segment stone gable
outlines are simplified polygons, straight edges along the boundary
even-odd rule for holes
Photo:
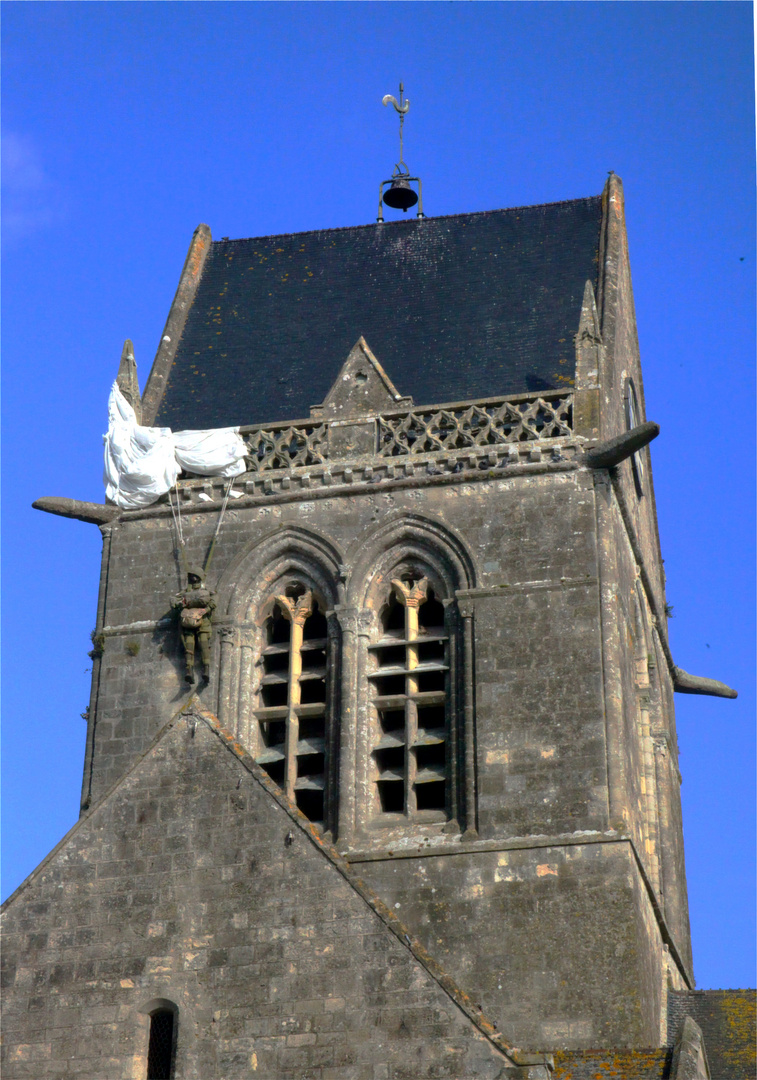
[[[474,1007],[454,1000],[411,950],[389,912],[378,914],[366,890],[358,891],[294,808],[287,809],[253,764],[240,758],[202,719],[186,715],[169,724],[131,772],[74,829],[6,905],[4,920],[4,986],[14,994],[5,1011],[5,1078],[70,1076],[125,1078],[145,1077],[150,1003],[158,999],[173,1002],[178,1010],[176,1076],[230,1079],[236,1077],[358,1078],[497,1077],[513,1062],[466,1013]]]

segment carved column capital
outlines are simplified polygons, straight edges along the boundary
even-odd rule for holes
[[[343,633],[358,636],[369,636],[373,626],[373,613],[369,610],[360,610],[356,608],[337,604],[334,609],[334,614]]]
[[[237,626],[229,625],[224,625],[217,628],[222,645],[228,645],[235,646],[239,644],[239,629]]]
[[[395,595],[399,602],[408,608],[417,610],[422,602],[426,600],[428,587],[428,579],[424,577],[414,584],[409,585],[398,579],[393,579],[391,583]]]
[[[334,607],[334,614],[343,633],[352,634],[357,634],[357,627],[358,609],[339,604]]]
[[[365,610],[358,613],[357,624],[357,632],[359,637],[370,637],[373,627],[373,612],[369,610]]]
[[[276,596],[275,599],[288,619],[295,625],[302,627],[307,619],[312,614],[313,608],[313,594],[309,591],[307,591],[295,599],[286,595]]]

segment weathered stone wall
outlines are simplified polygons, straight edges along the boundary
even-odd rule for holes
[[[685,871],[673,685],[670,677],[664,566],[661,557],[652,471],[653,444],[638,452],[643,469],[642,496],[637,493],[630,459],[612,471],[612,495],[605,500],[612,509],[609,541],[618,553],[618,595],[628,599],[637,587],[645,616],[649,657],[649,687],[636,696],[650,700],[649,726],[654,748],[654,768],[640,769],[638,762],[627,762],[628,782],[653,773],[657,821],[657,855],[661,902],[678,949],[689,974],[692,970],[689,920]],[[599,352],[601,413],[600,438],[607,439],[625,430],[626,420],[623,397],[626,379],[632,379],[637,392],[639,409],[638,422],[656,418],[646,416],[641,363],[635,315],[622,181],[612,174],[604,191],[605,216],[598,302],[603,346]],[[640,791],[629,792],[627,804],[639,807]],[[631,680],[626,674],[624,694],[631,695]],[[638,836],[641,814],[633,828]]]
[[[611,175],[604,193],[606,220],[598,301],[603,344],[600,375],[601,414],[600,439],[612,438],[626,430],[624,395],[626,379],[631,378],[636,388],[639,410],[638,423],[654,418],[646,415],[641,364],[637,331],[626,226],[623,187],[619,177]],[[650,601],[661,622],[661,632],[666,634],[664,572],[661,559],[651,464],[653,448],[647,447],[638,453],[644,467],[644,494],[640,498],[636,493],[630,460],[623,461],[616,471],[616,481],[628,510],[634,538],[638,546],[648,578]]]
[[[379,858],[364,867],[379,894],[410,908],[407,920],[433,955],[439,953],[468,993],[481,996],[522,1045],[651,1045],[658,1039],[664,962],[659,927],[639,912],[650,902],[628,844],[588,843],[630,835],[643,859],[646,851],[633,607],[636,572],[606,483],[606,529],[599,520],[594,472],[531,465],[499,476],[406,484],[328,492],[230,505],[210,574],[219,600],[210,685],[199,694],[243,740],[255,740],[248,700],[238,691],[244,663],[233,629],[269,559],[283,565],[298,547],[321,545],[324,573],[333,573],[342,612],[359,612],[369,577],[388,549],[410,550],[423,521],[465,566],[457,591],[458,615],[471,621],[474,683],[474,805],[449,832],[439,826],[388,831],[356,812],[349,820],[343,807],[365,798],[366,702],[346,700],[344,686],[338,712],[341,770],[336,796],[345,828],[338,841],[349,858]],[[187,695],[175,626],[164,618],[180,580],[171,520],[166,512],[121,520],[112,527],[102,619],[105,636],[92,729],[94,750],[93,799],[113,785]],[[411,859],[392,865],[386,849],[416,843],[456,853],[440,858],[436,899],[409,904],[418,883]],[[203,560],[217,522],[216,512],[197,512],[196,503],[182,512],[189,562]],[[365,638],[342,635],[342,668],[358,667]],[[553,987],[585,988],[578,1014]],[[486,854],[480,845],[517,840],[516,854]],[[498,859],[516,858],[522,870],[508,878]],[[439,912],[445,912],[441,945],[434,926]],[[603,891],[617,898],[608,909],[597,900]],[[543,845],[551,837],[554,859],[546,860]],[[623,964],[613,962],[615,947],[623,949]],[[609,668],[616,672],[616,685],[607,689]],[[501,980],[511,963],[518,977]],[[618,918],[596,925],[611,909]]]
[[[648,449],[643,496],[637,494],[629,461],[609,472],[581,468],[580,448],[569,438],[486,462],[417,460],[375,475],[368,459],[311,477],[299,469],[229,505],[209,579],[218,596],[210,683],[198,695],[255,755],[258,735],[253,709],[256,604],[287,567],[308,569],[334,613],[330,617],[332,733],[327,823],[342,849],[391,904],[400,904],[412,929],[469,993],[479,996],[520,1043],[536,1046],[656,1045],[664,1032],[662,987],[690,985],[690,953],[672,688],[665,631],[665,601]],[[378,585],[392,577],[393,556],[437,567],[446,582],[455,671],[454,795],[447,825],[388,826],[368,810],[373,798],[370,687],[365,674]],[[187,696],[177,631],[169,616],[169,596],[182,585],[172,521],[165,508],[127,516],[108,527],[98,628],[103,649],[94,667],[84,805],[108,791]],[[608,181],[597,306],[587,289],[579,332],[575,416],[579,436],[611,438],[627,427],[622,394],[628,377],[634,380],[644,421],[643,393],[620,181]],[[190,483],[182,514],[189,562],[203,562],[217,522],[217,510],[203,510]]]
[[[628,841],[583,843],[576,836],[570,844],[539,847],[533,845],[437,856],[390,858],[358,863],[361,874],[465,988],[476,988],[476,1002],[522,1045],[544,1048],[657,1045],[660,1035],[662,945],[653,912]]]
[[[538,586],[515,586],[495,595],[470,601],[476,630],[478,826],[482,838],[551,835],[582,829],[607,829],[606,761],[597,616],[598,603],[596,579],[582,580],[554,581]]]
[[[230,501],[208,578],[217,596],[209,684],[188,688],[171,598],[184,584],[173,519],[164,504],[103,525],[104,542],[80,827],[9,905],[8,1076],[145,1076],[148,1000],[165,996],[179,1007],[178,1076],[343,1077],[498,1076],[504,1060],[475,1017],[431,975],[411,943],[379,926],[354,882],[300,833],[283,843],[289,809],[201,724],[194,735],[181,720],[151,748],[155,736],[194,692],[253,756],[261,747],[256,701],[262,604],[279,583],[303,577],[327,614],[328,698],[331,711],[323,831],[464,991],[518,1044],[539,1048],[656,1046],[665,1038],[664,989],[692,984],[671,667],[649,448],[640,451],[645,487],[638,493],[629,460],[609,471],[587,469],[583,445],[625,431],[624,388],[633,378],[641,422],[646,419],[620,180],[607,181],[597,293],[587,285],[576,342],[576,378],[559,429],[509,429],[508,444],[488,440],[486,421],[473,438],[440,411],[428,453],[416,433],[375,458],[377,420],[359,415],[351,381],[368,352],[355,349],[337,382],[353,422],[328,434],[329,455],[308,458],[294,429],[274,437],[301,450],[252,449],[256,473],[238,479],[243,498]],[[369,651],[393,575],[411,567],[438,583],[448,647],[447,806],[409,823],[377,814]],[[204,562],[218,522],[222,484],[196,480],[179,484],[187,561]],[[200,235],[187,264],[195,281],[206,241]],[[370,407],[395,400],[383,384]]]
[[[200,1080],[261,1077],[267,1080],[414,1080],[421,1077],[496,1078],[512,1063],[469,1015],[419,961],[402,934],[392,931],[368,900],[240,759],[202,720],[180,718],[167,730],[111,795],[91,811],[5,906],[3,922],[4,1078],[44,1080],[77,1077],[141,1080],[146,1076],[150,1002],[163,998],[179,1008],[175,1076]]]
[[[597,725],[601,723],[600,648],[598,632],[591,473],[543,473],[515,477],[415,488],[399,488],[333,497],[314,497],[247,508],[230,506],[213,559],[210,583],[219,592],[218,628],[233,597],[240,559],[261,540],[283,533],[288,526],[309,529],[333,549],[346,575],[346,602],[357,600],[364,582],[349,574],[382,525],[392,518],[422,517],[461,539],[474,567],[473,591],[461,596],[460,603],[473,612],[479,701],[477,712],[484,754],[500,750],[502,728],[515,740],[523,724],[540,726],[548,719],[562,749],[580,758],[585,740],[594,743],[592,768],[598,767]],[[179,589],[180,578],[170,515],[124,519],[112,526],[102,620],[104,651],[95,675],[97,701],[91,716],[93,759],[92,798],[105,792],[186,695],[178,634],[168,615],[170,596]],[[217,523],[217,513],[185,513],[183,519],[189,561],[203,561]],[[553,783],[575,787],[585,781],[549,758],[537,758]],[[212,707],[218,702],[220,634],[215,633],[212,681],[200,694]],[[489,795],[497,789],[503,761],[480,761],[481,776],[490,766]],[[515,774],[533,768],[529,750],[511,762]],[[526,810],[502,810],[522,819]],[[571,726],[560,735],[563,722]]]

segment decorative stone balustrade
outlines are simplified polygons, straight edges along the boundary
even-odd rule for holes
[[[540,394],[517,395],[442,406],[438,405],[345,420],[307,420],[242,428],[241,432],[249,448],[248,471],[255,473],[320,465],[334,460],[370,456],[385,458],[444,453],[572,436],[572,394],[561,391],[547,391]]]

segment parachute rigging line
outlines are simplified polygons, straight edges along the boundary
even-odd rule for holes
[[[175,488],[176,496],[176,509],[174,509],[173,503],[171,497],[171,491],[168,492],[168,498],[176,529],[178,540],[178,546],[181,553],[182,561],[186,577],[188,567],[180,511],[180,504],[178,486],[177,484]]]
[[[226,491],[219,516],[218,522],[203,569],[207,576],[216,543],[220,532],[228,501],[234,484],[234,478],[232,477],[229,482]]]

